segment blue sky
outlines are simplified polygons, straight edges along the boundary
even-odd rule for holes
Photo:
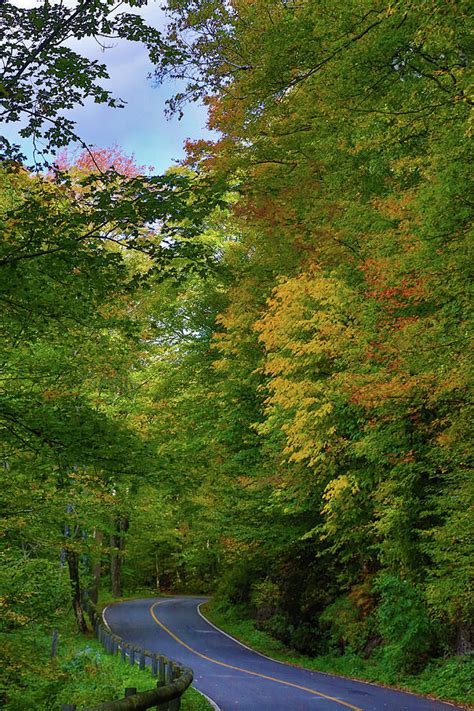
[[[128,154],[134,153],[138,164],[151,165],[160,173],[184,156],[183,143],[187,138],[200,138],[212,135],[206,128],[206,111],[204,107],[193,104],[186,107],[184,117],[179,121],[177,116],[169,120],[164,116],[165,100],[177,90],[177,86],[172,84],[156,87],[147,77],[152,68],[145,49],[141,44],[118,40],[109,41],[111,48],[103,51],[93,38],[74,43],[74,49],[107,65],[110,79],[102,84],[127,103],[124,109],[113,109],[91,102],[68,113],[76,122],[77,132],[85,142],[102,148],[118,143]],[[151,25],[162,29],[165,22],[164,14],[157,3],[153,1],[139,11]],[[32,155],[30,142],[19,140],[16,127],[10,125],[2,128],[2,133],[15,142],[20,142],[27,156]],[[32,5],[31,0],[22,0],[17,4]],[[123,7],[127,12],[131,8]]]

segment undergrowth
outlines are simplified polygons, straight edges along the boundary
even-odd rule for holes
[[[474,705],[474,691],[472,683],[474,671],[474,659],[471,655],[434,659],[417,675],[397,674],[388,666],[381,655],[365,659],[355,654],[346,654],[339,656],[332,654],[312,657],[301,654],[289,648],[266,632],[256,628],[255,620],[249,617],[245,607],[241,606],[231,608],[211,602],[201,606],[202,613],[212,622],[255,650],[284,662],[327,673],[340,675],[396,687],[416,693],[428,695],[466,705]]]
[[[23,630],[3,635],[0,641],[1,652],[0,663],[0,680],[5,711],[24,711],[28,709],[39,709],[46,711],[60,711],[62,704],[75,704],[80,709],[124,697],[124,688],[135,687],[138,692],[153,688],[156,682],[148,669],[141,670],[136,666],[125,665],[119,658],[108,655],[95,639],[82,636],[75,631],[72,620],[67,620],[60,630],[56,657],[51,659],[51,635],[39,627],[32,630]],[[190,688],[183,694],[181,707],[182,711],[209,711],[211,705],[194,689]]]

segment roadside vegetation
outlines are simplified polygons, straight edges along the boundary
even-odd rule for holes
[[[337,640],[328,640],[328,653],[315,656],[309,656],[298,652],[274,637],[251,616],[252,611],[244,607],[230,607],[211,601],[200,608],[205,617],[222,629],[256,651],[283,662],[326,673],[340,675],[393,687],[419,694],[431,696],[470,707],[474,706],[474,658],[470,655],[432,659],[419,674],[409,674],[397,672],[385,654],[381,653],[369,658],[361,656],[351,649],[344,654],[339,654],[334,650]]]
[[[108,655],[98,641],[91,635],[78,635],[72,614],[68,620],[63,621],[59,630],[56,657],[51,658],[51,635],[44,630],[37,629],[29,634],[10,634],[6,647],[2,645],[0,664],[2,669],[0,681],[4,688],[8,688],[8,702],[1,706],[9,711],[24,711],[28,709],[40,709],[44,711],[60,711],[62,704],[76,704],[78,709],[89,707],[124,697],[124,688],[135,687],[139,692],[154,688],[156,682],[148,669],[140,670],[137,665],[132,667],[122,662],[119,657]],[[212,708],[205,698],[191,687],[183,694],[181,706],[182,711],[208,711]],[[17,660],[7,666],[4,661],[13,657]]]

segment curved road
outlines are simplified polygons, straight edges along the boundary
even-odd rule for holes
[[[344,678],[310,671],[272,660],[249,649],[209,623],[199,614],[198,606],[207,598],[187,597],[134,600],[112,605],[104,610],[104,619],[113,632],[126,641],[175,659],[194,670],[194,686],[208,696],[224,711],[239,709],[243,711],[363,711],[453,711],[458,707],[402,692]]]

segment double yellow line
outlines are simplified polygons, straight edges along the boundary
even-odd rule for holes
[[[238,667],[213,659],[194,649],[176,635],[159,620],[155,613],[154,608],[162,602],[160,601],[153,603],[149,609],[151,615],[156,624],[160,627],[179,644],[195,655],[209,662],[225,668],[241,672],[248,675],[271,681],[307,692],[311,694],[328,700],[355,711],[364,711],[360,708],[349,703],[314,690],[310,688],[290,682]]]

